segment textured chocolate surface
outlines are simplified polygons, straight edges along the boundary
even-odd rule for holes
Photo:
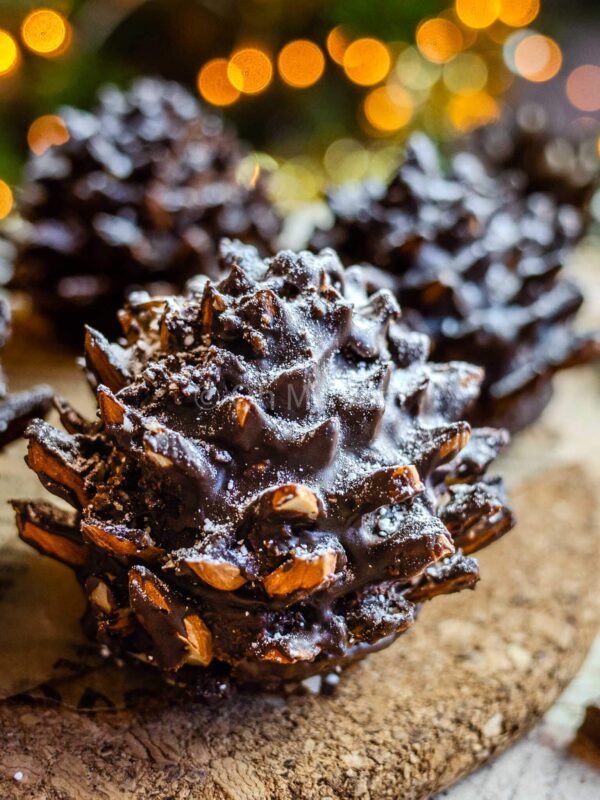
[[[89,329],[85,345],[88,373],[97,393],[101,421],[87,424],[63,400],[57,402],[66,434],[41,421],[29,427],[28,463],[48,489],[74,506],[72,515],[33,502],[16,504],[21,538],[75,567],[88,595],[87,629],[113,652],[157,664],[172,680],[194,686],[203,697],[225,693],[231,675],[240,682],[276,682],[328,671],[386,646],[412,625],[422,600],[475,585],[478,565],[470,554],[507,532],[513,524],[500,481],[483,474],[508,437],[501,430],[472,430],[461,418],[478,393],[482,370],[464,363],[436,364],[427,361],[428,337],[401,328],[397,303],[386,289],[367,296],[361,268],[345,270],[331,250],[317,255],[284,251],[264,262],[253,248],[226,242],[223,249],[224,277],[217,283],[199,277],[184,297],[134,297],[119,316],[125,337],[116,345]]]
[[[279,219],[265,195],[263,181],[257,174],[249,186],[236,173],[245,152],[233,133],[225,129],[221,118],[201,108],[198,102],[179,84],[155,79],[139,79],[125,93],[110,85],[100,90],[97,105],[90,114],[70,107],[60,110],[70,134],[69,142],[30,159],[25,187],[19,200],[19,211],[27,223],[20,235],[14,285],[30,293],[37,309],[54,320],[59,331],[79,342],[84,322],[103,329],[113,322],[130,286],[154,286],[153,291],[165,292],[165,283],[178,289],[197,271],[211,273],[218,263],[215,242],[223,235],[245,239],[268,253],[279,228]]]
[[[47,386],[37,386],[29,390],[9,394],[1,364],[0,363],[0,449],[21,435],[30,421],[37,417],[43,417],[51,406],[52,390]],[[10,334],[10,308],[8,302],[0,296],[0,352],[4,347]]]
[[[584,126],[576,137],[552,129],[547,112],[542,106],[530,103],[511,111],[506,111],[500,121],[476,130],[469,138],[466,147],[475,151],[482,159],[491,173],[498,174],[514,171],[513,178],[525,193],[542,192],[550,194],[557,203],[572,205],[584,211],[594,189],[598,184],[598,171],[596,142],[591,129],[587,131]]]
[[[493,178],[477,157],[464,151],[455,155],[446,171],[434,144],[421,133],[411,138],[405,159],[387,187],[373,183],[343,187],[330,197],[335,219],[332,229],[314,233],[313,247],[334,246],[346,263],[368,262],[385,271],[370,270],[369,280],[372,287],[388,287],[398,295],[406,321],[433,337],[433,357],[444,362],[462,358],[484,367],[486,373],[481,396],[469,419],[478,424],[500,425],[516,431],[533,421],[551,398],[551,378],[556,371],[590,359],[600,354],[600,341],[597,335],[580,335],[573,330],[573,320],[583,300],[579,288],[559,277],[567,254],[583,231],[581,215],[573,206],[557,205],[549,195],[524,192],[514,172],[504,172]]]

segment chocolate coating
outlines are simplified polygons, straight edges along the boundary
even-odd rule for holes
[[[13,285],[31,294],[36,309],[53,320],[61,334],[79,343],[85,322],[116,334],[115,315],[130,288],[143,286],[156,293],[181,289],[187,279],[198,271],[212,273],[218,264],[215,243],[222,234],[250,241],[269,254],[281,223],[264,190],[264,180],[259,177],[252,186],[243,184],[235,172],[246,153],[233,133],[225,129],[221,117],[207,111],[182,87],[172,82],[146,78],[137,80],[124,92],[110,85],[100,90],[96,106],[90,114],[70,107],[60,110],[71,137],[68,142],[31,158],[27,166],[25,187],[19,200],[19,212],[28,224],[20,234]]]
[[[21,536],[44,552],[65,560],[63,540],[82,545],[72,561],[90,599],[86,628],[115,653],[146,660],[201,694],[230,681],[262,684],[302,678],[349,663],[389,644],[413,624],[421,601],[474,584],[480,575],[471,553],[508,531],[513,524],[500,481],[483,475],[507,437],[503,431],[472,430],[462,417],[480,389],[481,369],[463,363],[437,364],[427,362],[428,338],[398,324],[399,307],[386,289],[368,296],[361,268],[344,269],[332,250],[315,255],[285,251],[263,262],[252,247],[224,242],[222,280],[196,279],[183,297],[134,297],[119,316],[125,337],[116,345],[90,329],[86,343],[87,367],[98,398],[100,423],[87,424],[61,400],[59,406],[66,434],[41,421],[30,426],[28,463],[48,489],[71,503],[76,510],[67,536],[64,516],[55,523],[44,506],[16,504]]]
[[[315,233],[312,245],[316,249],[329,245],[337,249],[345,263],[365,262],[386,271],[368,270],[371,288],[387,287],[395,292],[402,306],[405,320],[415,328],[427,332],[434,341],[434,357],[442,361],[468,360],[485,368],[485,378],[480,398],[468,418],[475,423],[506,427],[514,432],[536,419],[550,398],[552,376],[556,371],[588,360],[600,354],[599,335],[578,335],[573,329],[573,321],[583,299],[578,287],[560,277],[565,258],[583,231],[581,216],[573,206],[556,205],[550,196],[538,193],[522,194],[511,172],[492,178],[475,155],[462,151],[453,157],[450,170],[444,170],[434,144],[423,133],[411,137],[405,158],[388,186],[373,183],[343,187],[330,196],[335,219],[332,229]]]
[[[574,206],[585,214],[587,205],[598,182],[598,170],[596,148],[597,132],[581,130],[578,136],[567,135],[563,132],[552,130],[546,110],[538,104],[528,103],[514,110],[507,110],[500,121],[477,129],[469,138],[465,148],[474,151],[483,161],[491,174],[500,175],[512,172],[512,179],[525,194],[543,192],[552,196],[556,203]]]

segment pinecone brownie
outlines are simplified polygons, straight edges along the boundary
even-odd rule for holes
[[[335,254],[284,251],[263,262],[253,247],[224,242],[222,280],[195,279],[183,297],[134,297],[120,314],[124,338],[116,345],[89,328],[86,340],[86,360],[99,405],[99,422],[87,423],[63,400],[56,401],[66,434],[39,420],[30,426],[27,462],[47,488],[74,507],[68,514],[45,503],[15,502],[20,536],[42,552],[72,565],[88,596],[85,628],[114,655],[151,663],[200,697],[222,692],[229,683],[269,685],[331,671],[390,644],[413,624],[422,601],[475,585],[480,573],[472,553],[506,533],[514,523],[499,479],[484,474],[508,436],[492,429],[472,430],[462,417],[478,393],[482,370],[464,363],[428,363],[428,337],[400,327],[398,304],[386,289],[367,296],[361,268],[344,270]]]
[[[482,160],[492,175],[512,174],[511,178],[523,193],[546,192],[559,204],[573,205],[584,213],[599,178],[596,138],[591,128],[586,135],[585,128],[574,136],[552,130],[548,116],[544,108],[538,104],[528,103],[514,110],[507,110],[500,121],[478,129],[467,139],[467,149],[473,150]]]
[[[21,436],[30,421],[35,418],[45,416],[51,405],[52,399],[52,390],[47,386],[41,385],[21,392],[9,393],[6,384],[4,373],[0,364],[0,449]],[[0,295],[0,351],[4,348],[9,337],[11,320],[10,307],[6,299]]]
[[[25,223],[18,238],[13,286],[29,293],[37,310],[52,319],[60,333],[80,343],[84,322],[100,327],[113,323],[130,287],[155,287],[152,291],[179,290],[195,272],[213,273],[219,260],[214,243],[223,234],[245,240],[270,253],[281,222],[265,193],[263,177],[257,175],[251,187],[238,178],[237,170],[246,153],[233,133],[225,129],[221,117],[205,110],[180,84],[146,77],[135,81],[126,92],[109,85],[100,90],[97,105],[90,114],[70,107],[60,110],[70,136],[66,143],[31,158],[26,168],[26,183],[18,204]]]
[[[372,183],[342,187],[329,198],[335,219],[332,229],[318,231],[313,235],[312,248],[334,247],[346,264],[366,262],[380,269],[370,269],[370,287],[388,287],[398,295],[405,320],[416,329],[428,332],[434,343],[433,357],[440,361],[467,360],[486,369],[482,392],[468,419],[474,423],[505,427],[516,432],[536,419],[551,397],[554,372],[589,360],[600,354],[600,337],[576,333],[572,324],[584,297],[575,285],[560,277],[564,261],[583,231],[581,215],[573,206],[557,205],[548,194],[521,194],[508,172],[493,178],[475,155],[463,151],[452,158],[450,170],[444,170],[436,146],[423,134],[416,134],[409,142],[406,157],[388,186]]]

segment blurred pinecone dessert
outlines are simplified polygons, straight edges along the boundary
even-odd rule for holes
[[[507,110],[500,121],[478,129],[467,139],[466,148],[474,151],[481,158],[492,175],[505,175],[512,173],[511,179],[522,193],[545,192],[552,196],[557,203],[572,205],[584,212],[595,188],[599,182],[599,166],[597,148],[597,131],[582,129],[578,135],[568,135],[552,130],[547,112],[538,104],[528,103],[514,110]]]
[[[560,278],[564,261],[584,230],[580,214],[572,205],[557,205],[548,194],[534,193],[524,196],[516,190],[510,175],[490,176],[478,157],[464,151],[453,156],[449,170],[443,169],[437,148],[423,133],[411,137],[405,158],[388,186],[374,183],[339,188],[330,198],[334,221],[332,229],[314,232],[312,248],[335,247],[345,263],[365,262],[380,268],[369,270],[371,288],[388,287],[398,295],[405,320],[416,329],[426,331],[434,341],[434,357],[440,361],[468,360],[486,369],[482,392],[469,417],[472,422],[519,430],[537,418],[550,399],[555,371],[584,362],[600,354],[600,340],[597,335],[578,335],[572,324],[583,299],[578,287]]]
[[[216,243],[221,235],[235,236],[253,243],[269,254],[280,221],[265,193],[262,176],[248,186],[236,175],[245,153],[235,135],[224,128],[222,118],[203,109],[184,88],[175,83],[147,78],[135,81],[126,92],[111,86],[100,89],[97,106],[90,113],[67,107],[60,112],[70,135],[68,142],[31,158],[27,167],[27,179],[19,204],[19,212],[27,224],[21,233],[13,285],[31,294],[36,309],[52,319],[60,333],[79,342],[84,322],[98,326],[112,324],[129,288],[144,286],[157,291],[180,289],[197,270],[211,273],[217,265]]]
[[[75,508],[68,514],[45,503],[15,502],[20,533],[25,542],[73,566],[88,596],[87,631],[116,655],[145,661],[202,697],[223,693],[229,681],[264,685],[301,679],[345,665],[387,645],[414,623],[419,604],[435,596],[475,585],[480,573],[472,554],[509,530],[513,523],[499,479],[483,475],[506,440],[506,433],[491,429],[473,430],[461,419],[478,392],[481,369],[463,363],[429,364],[427,336],[400,328],[397,302],[385,289],[367,297],[360,267],[345,271],[331,250],[315,255],[285,251],[263,262],[252,247],[225,243],[222,280],[192,282],[186,296],[160,298],[139,295],[119,314],[125,338],[119,346],[88,329],[85,355],[101,413],[99,423],[85,423],[62,399],[58,404],[66,434],[41,421],[30,426],[28,463],[49,490]]]
[[[51,405],[52,399],[52,391],[49,386],[40,385],[28,390],[9,394],[6,384],[4,373],[0,364],[0,449],[19,437],[32,419],[45,416]],[[0,351],[4,348],[10,335],[11,316],[9,304],[4,297],[0,296]]]

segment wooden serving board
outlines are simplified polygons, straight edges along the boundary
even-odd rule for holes
[[[213,708],[192,705],[172,694],[145,700],[129,710],[92,714],[15,699],[0,702],[0,797],[39,800],[189,800],[317,800],[426,798],[476,768],[527,730],[547,709],[578,668],[600,624],[600,599],[597,588],[600,548],[594,479],[586,472],[557,460],[548,471],[542,463],[511,496],[520,520],[517,529],[481,555],[483,579],[475,591],[438,599],[424,608],[416,627],[391,647],[346,672],[334,697],[310,694],[240,696]],[[2,514],[5,547],[22,559],[20,570],[33,581],[38,593],[18,623],[54,636],[57,615],[67,618],[65,641],[76,638],[73,623],[79,610],[76,602],[57,601],[56,588],[73,586],[67,571],[13,544],[8,516]],[[25,350],[9,353],[9,363],[19,362],[19,383],[44,376],[72,398],[81,395],[81,382],[66,355],[55,356],[43,330],[32,329]],[[21,463],[23,445],[15,445],[0,459],[2,500],[13,493],[42,495]],[[23,661],[23,689],[35,683],[36,667]]]

